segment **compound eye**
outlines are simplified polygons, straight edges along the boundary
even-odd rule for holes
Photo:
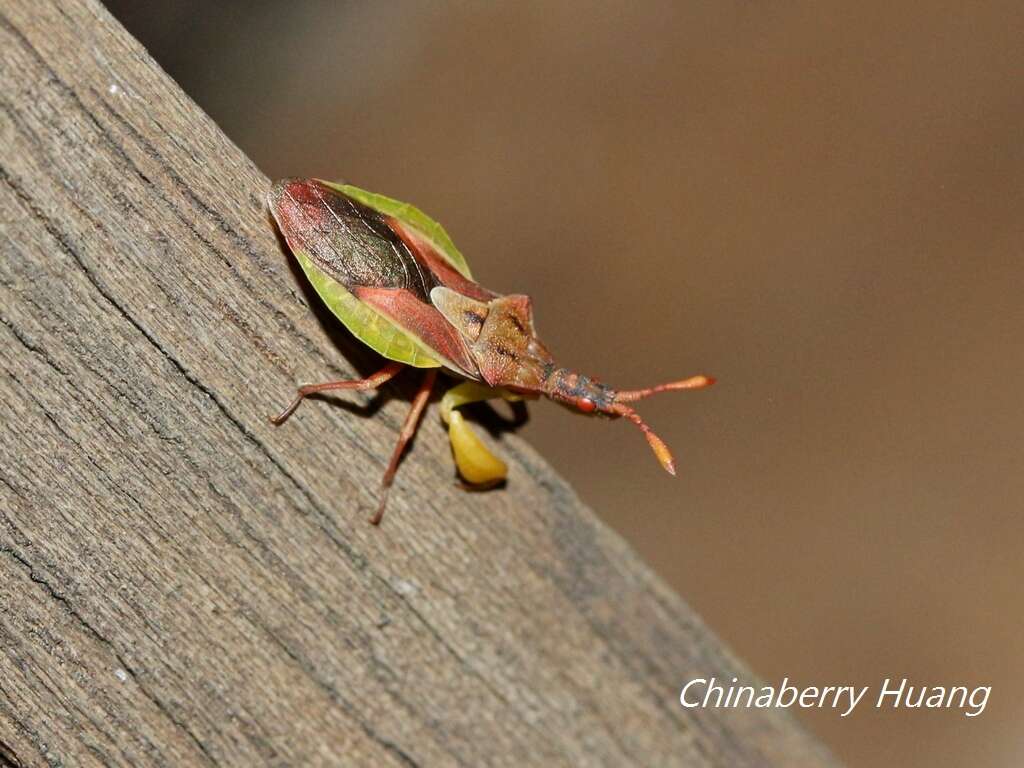
[[[595,411],[597,406],[595,402],[588,398],[579,398],[575,403],[577,408],[582,412],[587,413],[591,413]]]

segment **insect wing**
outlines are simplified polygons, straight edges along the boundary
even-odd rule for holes
[[[433,272],[422,264],[387,220],[385,215],[316,180],[289,179],[275,183],[269,195],[270,208],[293,253],[322,300],[356,337],[385,357],[417,367],[444,367],[475,379],[477,370],[460,335],[429,302],[429,290],[440,282]],[[460,280],[467,279],[449,267]]]

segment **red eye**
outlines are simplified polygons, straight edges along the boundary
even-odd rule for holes
[[[580,398],[575,403],[577,408],[584,413],[593,413],[596,409],[596,405],[594,401],[588,398]]]

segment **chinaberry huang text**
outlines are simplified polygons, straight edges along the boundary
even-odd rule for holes
[[[730,682],[720,681],[713,677],[691,679],[681,688],[680,704],[687,708],[762,708],[773,707],[830,708],[839,711],[842,718],[848,716],[863,702],[873,703],[876,708],[960,709],[966,717],[976,717],[986,709],[992,686],[930,686],[913,684],[905,678],[897,680],[886,678],[873,692],[871,686],[809,686],[801,687],[791,684],[787,676],[778,686],[766,685],[754,686],[739,683],[737,678],[732,678]]]

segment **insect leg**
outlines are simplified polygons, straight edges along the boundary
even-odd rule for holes
[[[370,521],[373,525],[379,525],[383,516],[389,489],[396,473],[399,461],[407,444],[415,433],[421,416],[424,410],[435,382],[437,373],[436,369],[428,369],[417,392],[404,422],[396,445],[382,480],[380,501],[377,511]]]
[[[277,416],[270,419],[271,423],[279,425],[288,419],[306,396],[316,393],[338,389],[346,389],[365,390],[377,388],[400,372],[404,365],[397,362],[391,362],[376,373],[364,379],[327,382],[303,386],[298,389],[298,394],[289,406]]]

